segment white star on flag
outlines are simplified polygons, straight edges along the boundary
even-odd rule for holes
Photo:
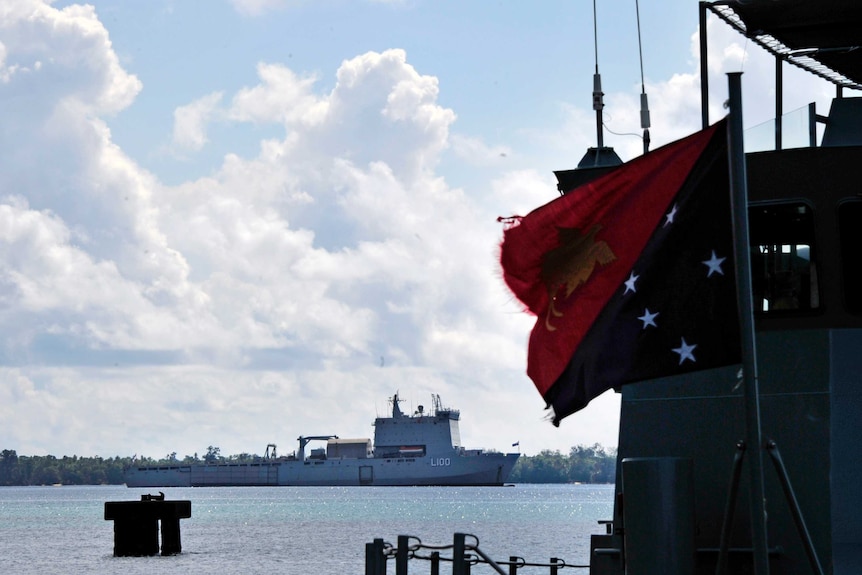
[[[644,315],[636,318],[643,322],[643,329],[645,329],[649,326],[658,327],[654,320],[659,313],[657,312],[651,313],[648,308],[644,308]]]
[[[719,259],[713,249],[711,253],[711,259],[701,262],[708,267],[708,272],[707,277],[709,277],[715,272],[721,275],[725,275],[720,265],[727,259],[723,257]]]
[[[671,210],[665,217],[666,219],[662,227],[666,227],[669,223],[670,224],[674,223],[674,219],[677,212],[677,204],[674,204],[674,205]]]
[[[690,345],[686,343],[685,339],[681,337],[681,346],[677,348],[673,348],[672,351],[680,355],[679,365],[681,365],[685,360],[689,360],[693,362],[697,362],[692,352],[697,346],[697,344]]]
[[[626,288],[624,292],[624,295],[630,291],[632,292],[636,292],[635,282],[639,279],[640,276],[634,274],[634,272],[632,271],[629,278],[625,283]]]

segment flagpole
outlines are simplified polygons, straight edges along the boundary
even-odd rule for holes
[[[728,73],[729,97],[729,129],[728,136],[731,200],[735,253],[737,292],[741,335],[746,438],[750,480],[750,509],[754,572],[758,575],[769,575],[763,464],[763,444],[761,430],[755,334],[753,317],[747,199],[747,179],[742,126],[741,72]]]

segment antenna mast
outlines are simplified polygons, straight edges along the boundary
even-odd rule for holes
[[[575,169],[555,171],[558,182],[557,188],[560,194],[564,194],[616,166],[621,165],[622,161],[614,151],[612,147],[605,147],[603,137],[603,124],[602,111],[604,107],[602,89],[598,61],[598,44],[596,0],[593,0],[595,67],[593,91],[593,108],[596,113],[597,147],[590,147],[580,161]]]
[[[640,118],[641,116],[641,126],[643,130],[643,149],[645,154],[649,151],[650,137],[649,131],[650,125],[650,116],[647,95],[645,91],[641,35],[639,12],[639,0],[635,0],[637,21],[640,68],[642,88],[642,92],[640,97],[641,103]]]
[[[603,95],[601,84],[601,77],[599,72],[598,57],[597,28],[597,23],[596,0],[593,0],[594,28],[595,73],[593,79],[594,86],[592,95],[593,101],[593,108],[596,113],[597,137],[597,145],[598,149],[603,148],[603,124],[602,111],[604,106],[603,101]]]

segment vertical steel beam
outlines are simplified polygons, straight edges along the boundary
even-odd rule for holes
[[[769,573],[763,465],[763,448],[760,417],[758,378],[752,299],[748,215],[746,162],[744,153],[742,119],[741,72],[728,73],[730,113],[729,118],[729,159],[737,290],[742,349],[744,400],[746,427],[746,443],[749,457],[750,501],[751,530],[754,553],[754,571],[756,575],[765,575]]]
[[[701,91],[702,125],[703,130],[709,126],[709,111],[708,107],[709,103],[708,93],[709,89],[708,74],[707,41],[707,33],[706,26],[707,18],[706,14],[707,8],[707,3],[702,0],[699,4],[699,21],[700,43],[700,69]]]
[[[809,142],[809,147],[816,147],[817,143],[817,122],[816,103],[811,101],[808,106],[808,120]]]
[[[776,56],[775,61],[775,151],[783,149],[782,134],[783,100],[783,62],[782,58]]]

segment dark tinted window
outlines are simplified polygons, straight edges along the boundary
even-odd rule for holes
[[[862,201],[854,200],[841,203],[838,208],[839,232],[841,245],[840,252],[841,258],[843,291],[845,306],[850,313],[857,314],[862,314],[862,254],[862,212]]]
[[[801,202],[750,206],[749,213],[753,298],[755,312],[773,314],[813,310],[820,307],[820,302],[815,253],[813,212],[810,206]]]

